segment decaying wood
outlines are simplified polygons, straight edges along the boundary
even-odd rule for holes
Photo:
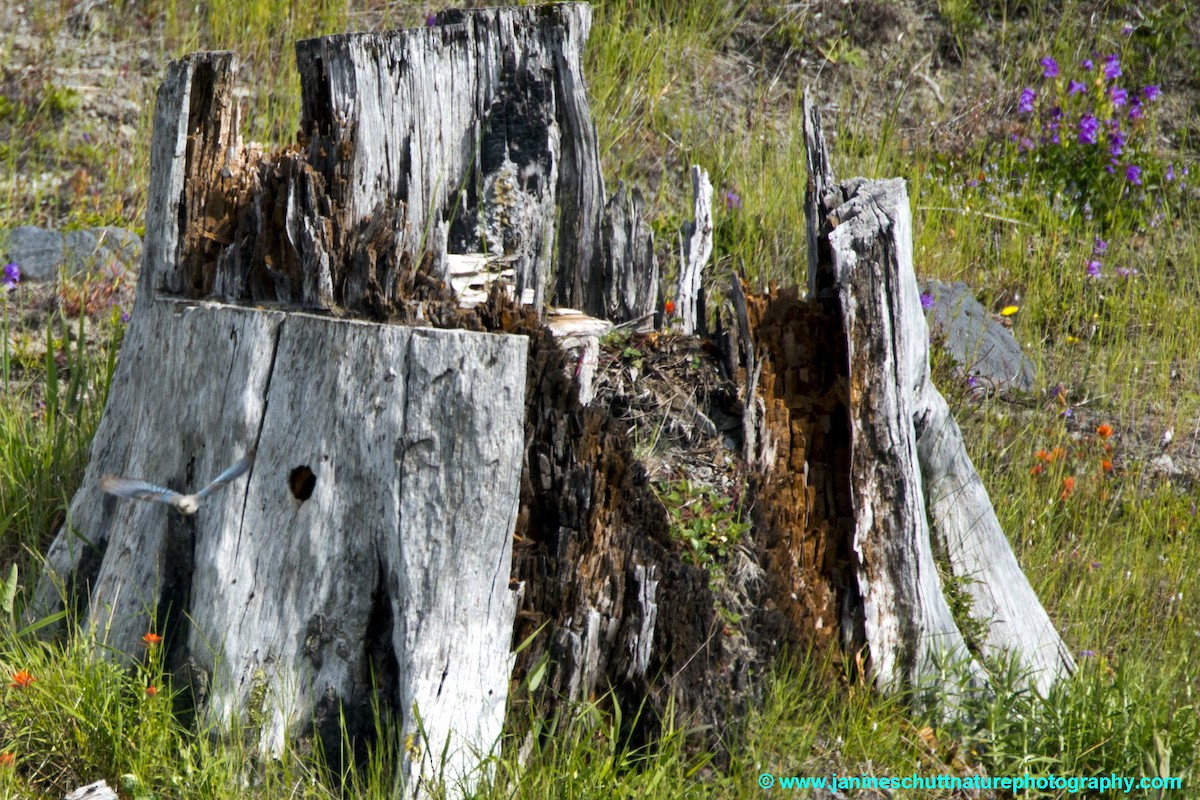
[[[843,607],[856,598],[844,596],[843,589],[851,584],[849,543],[853,525],[849,475],[850,437],[846,423],[845,346],[833,311],[801,300],[795,288],[746,299],[739,284],[734,290],[735,306],[744,321],[738,326],[753,334],[753,340],[742,341],[749,402],[744,413],[747,461],[750,470],[756,541],[762,550],[762,565],[769,582],[766,591],[770,608],[785,619],[779,626],[785,644],[797,652],[811,647],[821,651],[838,646]]]
[[[447,254],[445,258],[445,276],[463,308],[474,308],[487,300],[495,284],[510,298],[515,298],[515,273],[512,267],[512,260],[505,258],[490,258],[482,254],[467,255]],[[535,299],[532,289],[527,288],[520,300],[522,305],[532,305]]]
[[[703,271],[712,253],[713,240],[712,201],[713,189],[706,170],[694,165],[691,170],[693,189],[693,219],[683,224],[681,234],[682,248],[680,270],[676,294],[676,309],[680,322],[680,331],[686,335],[703,332],[705,310],[703,306],[702,281]]]
[[[602,240],[603,246],[600,269],[592,284],[593,294],[599,293],[599,297],[590,297],[585,310],[618,323],[640,320],[639,328],[649,329],[657,305],[659,272],[654,250],[653,234],[644,220],[644,202],[639,189],[629,190],[622,181],[606,205]]]
[[[926,507],[917,455],[914,388],[928,381],[928,365],[918,344],[928,340],[911,263],[911,219],[903,180],[861,182],[846,202],[830,213],[837,221],[829,238],[849,368],[849,418],[851,429],[850,484],[855,522],[852,548],[872,677],[881,688],[897,691],[940,673],[940,664],[971,657],[939,583],[927,524]]]
[[[159,96],[147,240],[138,298],[82,487],[49,554],[32,612],[47,614],[67,602],[99,633],[109,651],[144,658],[146,631],[163,634],[167,665],[191,690],[199,712],[225,727],[237,719],[244,734],[265,753],[278,753],[288,739],[323,738],[327,754],[339,752],[343,725],[360,746],[373,729],[373,702],[396,714],[410,739],[403,755],[407,794],[419,793],[429,777],[468,789],[481,776],[476,767],[498,742],[507,702],[515,596],[508,583],[522,460],[526,339],[460,330],[430,330],[300,313],[292,305],[325,307],[330,296],[346,311],[482,328],[403,246],[400,234],[411,221],[402,202],[381,202],[357,222],[330,202],[325,179],[292,151],[273,156],[243,148],[238,161],[215,166],[236,140],[228,97],[234,66],[226,54],[199,54],[173,64]],[[165,506],[103,495],[96,487],[102,473],[142,478],[187,492],[254,446],[259,454],[250,474],[211,498],[190,518]],[[209,302],[208,295],[241,300],[269,297],[286,305],[261,308]],[[250,231],[271,230],[250,247]]]
[[[808,199],[818,218],[810,221],[810,232],[830,226],[827,242],[809,248],[817,257],[817,274],[809,278],[818,302],[829,302],[832,288],[848,348],[849,415],[852,437],[851,485],[855,518],[854,557],[862,605],[861,618],[873,679],[885,689],[914,684],[939,674],[936,662],[946,655],[966,660],[970,671],[982,681],[982,667],[969,656],[1014,657],[1042,692],[1074,668],[1072,659],[1018,565],[943,399],[929,377],[929,337],[912,263],[912,222],[904,181],[850,181],[834,187],[815,106],[806,102],[806,141],[817,177],[810,179],[810,191],[825,191]],[[973,602],[970,614],[987,625],[988,634],[970,651],[947,605],[934,562],[934,543],[946,556],[953,575],[964,579]]]
[[[536,637],[518,656],[516,676],[522,676],[545,655],[551,657],[549,675],[534,702],[543,708],[555,706],[555,696],[576,700],[599,700],[611,689],[634,738],[656,735],[662,720],[671,720],[698,733],[705,747],[720,747],[719,736],[760,693],[777,640],[777,615],[764,608],[759,570],[752,562],[738,578],[738,601],[746,606],[743,619],[733,624],[722,617],[706,571],[681,559],[680,543],[669,534],[667,514],[649,482],[645,467],[637,460],[623,425],[603,406],[581,407],[573,382],[571,358],[549,344],[550,333],[532,334],[527,390],[526,447],[521,512],[514,544],[514,578],[523,587],[513,642],[523,642],[545,625],[549,635]]]
[[[534,14],[527,9],[505,8],[440,12],[434,25],[384,34],[354,34],[303,41],[296,46],[302,85],[301,145],[269,157],[238,139],[231,90],[234,75],[229,53],[187,60],[184,70],[200,70],[204,92],[187,97],[195,106],[190,130],[171,118],[157,121],[175,134],[162,140],[160,156],[175,158],[175,172],[161,176],[162,208],[152,208],[147,218],[170,223],[169,213],[183,208],[183,254],[152,254],[157,261],[172,260],[160,273],[161,288],[195,299],[212,296],[231,302],[250,301],[388,316],[401,305],[413,272],[431,254],[435,278],[446,280],[447,254],[476,255],[505,260],[519,298],[529,295],[538,310],[548,293],[551,263],[560,263],[558,296],[583,309],[583,286],[593,285],[604,200],[594,128],[588,109],[580,59],[591,21],[588,5],[565,3]],[[192,82],[184,79],[163,90],[188,92]]]
[[[506,579],[462,581],[459,576],[508,575],[520,469],[525,344],[518,338],[459,331],[433,331],[222,306],[179,306],[163,298],[144,309],[131,328],[81,490],[72,501],[69,524],[47,556],[52,578],[39,591],[44,609],[55,607],[59,583],[119,652],[139,653],[145,631],[163,632],[170,666],[204,674],[206,712],[219,723],[251,719],[258,746],[276,754],[287,737],[306,737],[313,728],[330,743],[338,742],[343,711],[354,735],[370,732],[372,702],[382,697],[395,710],[420,709],[427,741],[412,752],[414,774],[438,775],[442,746],[449,744],[449,779],[473,769],[480,745],[490,749],[501,731],[510,670],[510,636],[514,601]],[[255,444],[259,454],[249,479],[210,498],[194,518],[184,518],[166,507],[103,496],[95,486],[105,472],[144,478],[188,490]],[[186,366],[171,353],[188,353]]]
[[[968,614],[985,625],[986,633],[981,648],[986,655],[1016,654],[1021,664],[1029,670],[1039,691],[1045,694],[1056,680],[1075,671],[1073,659],[1022,570],[999,523],[989,497],[966,452],[962,436],[941,393],[929,382],[917,395],[915,423],[919,429],[918,450],[932,536],[937,547],[946,553],[953,574],[961,579],[972,601]]]
[[[834,187],[835,180],[825,143],[819,112],[810,91],[806,89],[803,100],[803,111],[807,180],[805,201],[806,217],[808,265],[808,293],[810,298],[824,297],[833,286],[828,282],[833,276],[832,272],[821,265],[829,263],[828,236],[832,228],[823,211],[823,203],[828,191]]]

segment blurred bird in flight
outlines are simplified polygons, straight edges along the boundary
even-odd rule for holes
[[[102,491],[115,496],[169,504],[186,516],[196,513],[200,502],[210,494],[245,474],[253,464],[256,456],[256,450],[251,450],[247,455],[224,471],[196,494],[184,495],[169,489],[143,481],[106,475],[100,480],[99,487]]]

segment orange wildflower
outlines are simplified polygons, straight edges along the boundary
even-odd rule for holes
[[[154,685],[150,685],[146,687],[145,692],[148,697],[155,697],[157,694],[157,689]]]
[[[673,315],[675,312],[675,305],[673,301],[667,300],[664,305],[665,314],[669,315]]]
[[[1036,456],[1039,461],[1043,461],[1049,463],[1052,459],[1051,454],[1044,449],[1040,449],[1037,453]]]
[[[1075,489],[1075,479],[1072,477],[1065,477],[1062,482],[1063,488],[1061,495],[1061,499],[1066,500]]]
[[[1066,455],[1066,451],[1061,447],[1055,447],[1051,452],[1050,457],[1051,455],[1050,461],[1053,461],[1063,457]]]
[[[1113,465],[1110,459],[1103,460],[1101,465],[1104,472],[1109,473],[1113,471]]]
[[[16,688],[24,690],[29,688],[37,679],[32,676],[27,670],[21,670],[13,674],[10,686]]]
[[[1030,470],[1030,475],[1038,475],[1044,473],[1044,467],[1042,463],[1036,463]]]
[[[162,642],[162,637],[154,632],[148,632],[142,637],[145,645],[151,647],[158,645]]]
[[[1096,434],[1103,439],[1107,439],[1112,436],[1113,432],[1114,432],[1112,426],[1105,424],[1101,424],[1096,429]]]
[[[15,754],[8,751],[0,753],[0,768],[12,768],[15,764]]]

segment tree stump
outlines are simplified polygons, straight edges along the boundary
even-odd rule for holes
[[[578,63],[591,15],[586,6],[442,13],[434,26],[406,32],[331,37],[298,44],[303,90],[303,141],[274,153],[240,142],[231,53],[199,53],[172,64],[157,101],[145,255],[135,307],[84,482],[49,553],[33,609],[46,614],[67,603],[115,652],[141,657],[146,632],[162,633],[168,667],[191,686],[200,713],[276,755],[288,740],[319,736],[329,753],[339,752],[342,719],[359,742],[373,729],[373,703],[400,720],[409,794],[433,777],[468,790],[500,737],[513,665],[511,641],[517,597],[509,582],[524,446],[526,337],[485,332],[479,315],[495,312],[494,304],[465,312],[451,290],[446,267],[453,253],[506,256],[516,297],[544,297],[553,258],[594,253],[601,211],[598,159]],[[98,488],[103,474],[127,475],[188,493],[253,448],[258,453],[250,474],[203,501],[195,516],[183,516],[167,505],[104,495]]]
[[[337,753],[343,720],[356,744],[372,735],[376,700],[406,734],[403,795],[426,795],[432,778],[469,792],[500,736],[512,686],[545,658],[551,665],[532,703],[549,706],[608,695],[637,719],[634,740],[652,736],[667,713],[710,745],[756,698],[772,660],[790,644],[862,652],[866,677],[888,691],[924,681],[942,655],[964,655],[976,682],[987,680],[979,656],[1013,652],[1044,690],[1073,664],[1016,563],[943,400],[928,380],[927,335],[916,292],[907,197],[902,181],[834,183],[815,108],[807,103],[810,290],[751,295],[737,282],[721,336],[742,425],[727,443],[710,421],[702,434],[737,451],[753,528],[728,556],[728,579],[715,588],[710,572],[690,562],[615,410],[591,399],[596,341],[571,356],[554,340],[555,326],[588,338],[613,324],[566,309],[540,318],[546,296],[634,326],[657,305],[653,252],[637,195],[620,188],[605,212],[596,145],[579,63],[591,16],[584,4],[442,12],[422,30],[328,37],[298,44],[303,99],[302,140],[273,151],[239,141],[230,53],[195,54],[173,64],[157,100],[145,253],[135,308],[83,484],[51,549],[32,613],[68,607],[116,652],[141,658],[145,632],[162,633],[167,665],[207,718],[246,737],[267,755],[314,734]],[[250,473],[203,500],[196,514],[99,492],[107,472],[191,493],[252,449],[258,453]],[[979,643],[960,634],[934,567],[937,549],[967,585],[988,635]],[[684,305],[703,329],[699,284],[712,193],[696,172],[697,214]]]

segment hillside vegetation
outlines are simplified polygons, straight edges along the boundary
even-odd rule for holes
[[[959,721],[927,719],[797,652],[777,669],[762,707],[731,734],[728,763],[685,746],[687,731],[669,731],[652,749],[632,749],[619,742],[620,720],[589,706],[554,719],[523,721],[536,735],[508,740],[481,797],[759,797],[758,775],[1109,774],[1182,777],[1186,797],[1199,767],[1200,529],[1196,503],[1200,470],[1200,164],[1200,19],[1188,2],[1124,3],[1017,0],[721,2],[624,0],[597,3],[586,68],[607,180],[642,186],[665,267],[674,270],[676,233],[690,203],[686,169],[695,162],[709,169],[718,197],[713,297],[737,270],[756,284],[804,282],[803,155],[798,99],[810,84],[821,100],[837,175],[907,178],[915,219],[915,262],[920,276],[968,282],[982,303],[1007,322],[1039,369],[1039,389],[1031,396],[997,396],[941,358],[933,365],[1024,569],[1082,668],[1049,697],[1036,697],[999,664],[993,695],[970,698]],[[290,753],[276,763],[257,763],[246,750],[176,721],[153,636],[146,664],[131,672],[89,659],[87,641],[43,644],[19,614],[38,561],[79,481],[111,376],[130,296],[128,277],[108,276],[38,287],[21,280],[18,264],[6,266],[0,296],[0,546],[0,796],[51,798],[103,777],[127,798],[306,798],[391,796],[395,756],[406,745],[383,731],[370,763],[355,773],[329,774],[318,754]],[[0,9],[0,254],[6,230],[27,223],[65,229],[111,223],[139,231],[144,217],[153,95],[169,59],[197,49],[233,49],[243,58],[247,137],[278,144],[294,138],[299,110],[291,42],[324,33],[420,25],[433,7],[402,2],[238,0],[28,0]],[[894,796],[952,797],[951,790]]]

